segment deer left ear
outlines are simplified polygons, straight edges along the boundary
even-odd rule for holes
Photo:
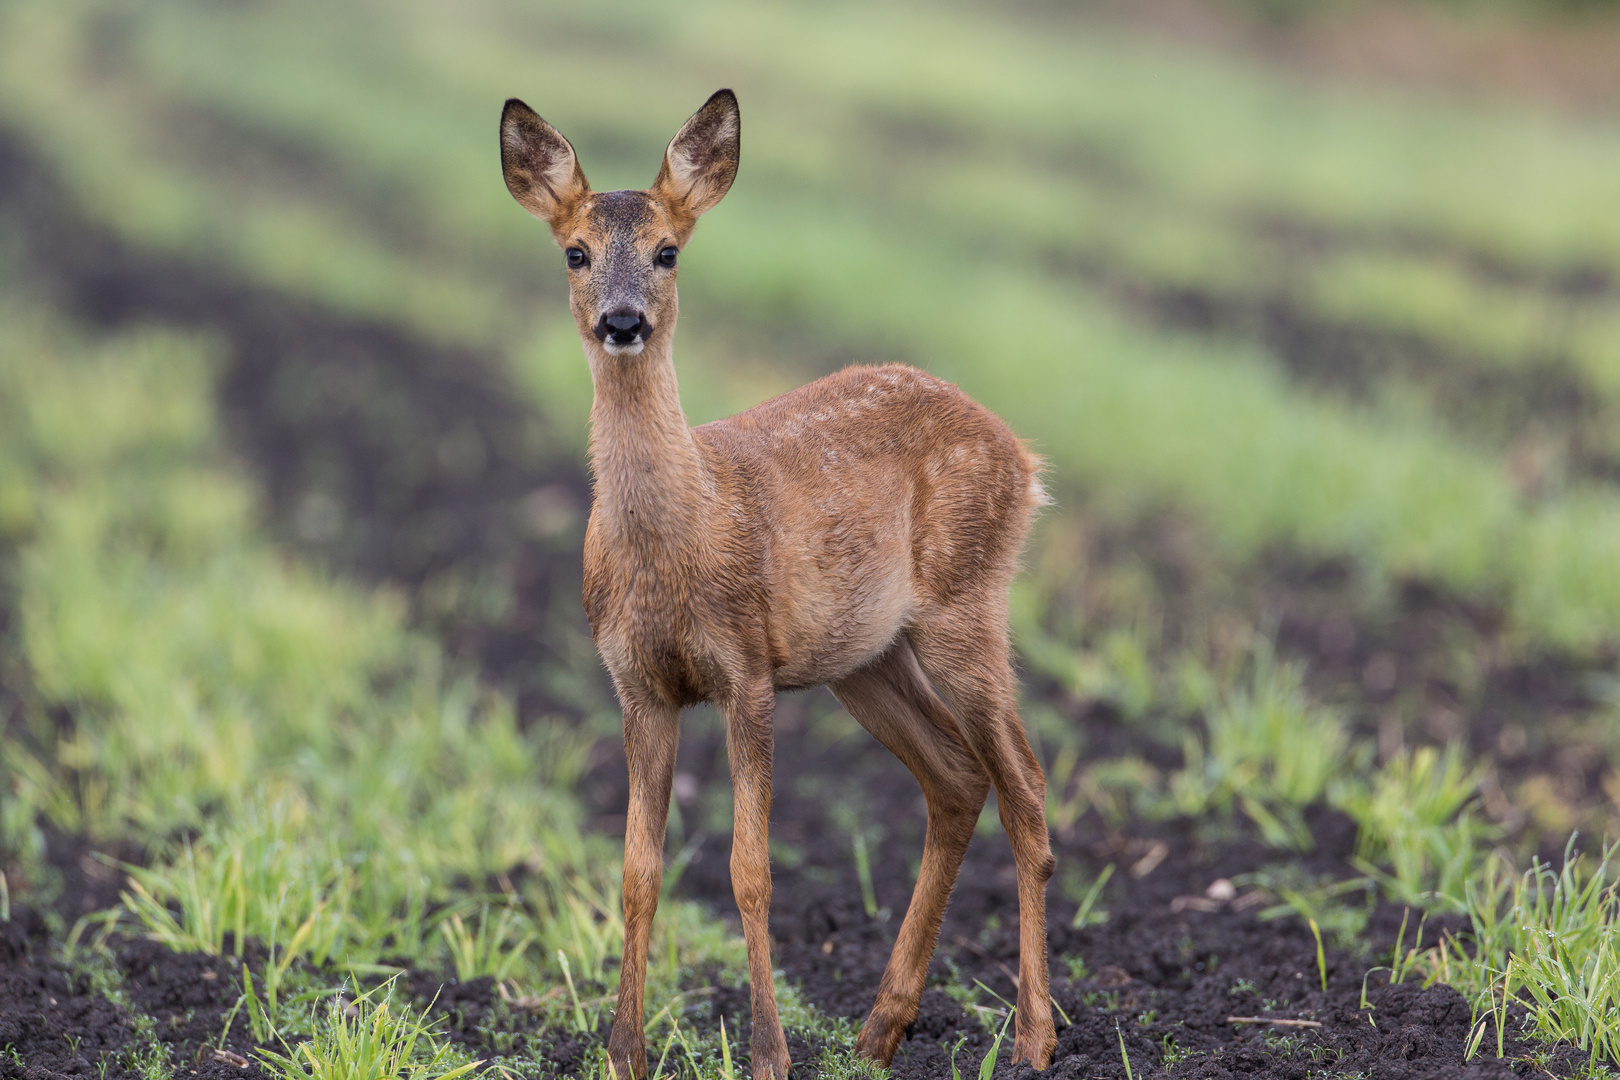
[[[555,235],[562,228],[582,198],[590,193],[590,187],[567,140],[522,101],[512,97],[506,103],[501,117],[500,131],[503,174],[510,193],[525,209],[551,226]]]
[[[677,219],[682,231],[689,232],[698,217],[714,207],[728,191],[736,175],[740,152],[740,114],[735,94],[728,88],[716,92],[683,126],[670,143],[652,191]]]

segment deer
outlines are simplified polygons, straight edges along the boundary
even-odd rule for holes
[[[662,883],[666,826],[683,708],[710,701],[723,718],[735,805],[730,872],[747,953],[752,1012],[751,1067],[754,1080],[787,1080],[790,1062],[773,991],[769,841],[776,694],[821,685],[915,776],[925,798],[927,817],[920,873],[856,1050],[887,1066],[914,1019],[950,894],[991,787],[1015,858],[1020,925],[1014,1059],[1044,1070],[1056,1045],[1048,985],[1045,890],[1054,868],[1045,815],[1045,779],[1020,717],[1010,653],[1008,596],[1028,530],[1045,497],[1040,459],[992,412],[940,378],[905,365],[850,366],[729,418],[690,428],[679,398],[672,348],[677,314],[677,263],[698,222],[730,190],[740,163],[740,111],[734,93],[714,93],[672,138],[649,189],[593,193],[569,141],[518,98],[506,101],[500,123],[502,170],[512,197],[547,226],[564,253],[570,301],[593,383],[588,451],[594,490],[583,550],[585,613],[621,707],[629,786],[622,884],[624,944],[607,1060],[619,1080],[647,1077],[643,1004],[650,934]]]

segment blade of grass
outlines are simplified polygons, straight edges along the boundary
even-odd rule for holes
[[[1115,864],[1109,863],[1088,889],[1081,901],[1071,922],[1071,929],[1079,929],[1087,925],[1094,906],[1102,890],[1115,871]]]

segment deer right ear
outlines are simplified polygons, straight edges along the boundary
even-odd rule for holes
[[[716,205],[729,189],[737,173],[740,150],[740,120],[737,99],[730,89],[722,89],[713,94],[701,109],[686,122],[670,143],[652,190],[669,208],[684,242],[698,218]]]
[[[505,102],[500,125],[502,165],[505,182],[516,201],[536,217],[548,223],[556,231],[564,224],[581,198],[589,194],[590,189],[572,147],[564,137],[519,99],[513,98]]]

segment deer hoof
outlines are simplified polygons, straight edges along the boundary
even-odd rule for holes
[[[1056,1046],[1055,1033],[1047,1032],[1025,1037],[1018,1037],[1015,1041],[1013,1056],[1013,1062],[1028,1062],[1036,1071],[1045,1070],[1050,1066],[1052,1056]]]
[[[789,1080],[791,1062],[784,1049],[780,1054],[773,1054],[763,1058],[756,1054],[752,1071],[752,1080]]]
[[[608,1080],[645,1080],[648,1074],[644,1048],[627,1050],[617,1049],[613,1046],[611,1038],[608,1049],[607,1074]]]

